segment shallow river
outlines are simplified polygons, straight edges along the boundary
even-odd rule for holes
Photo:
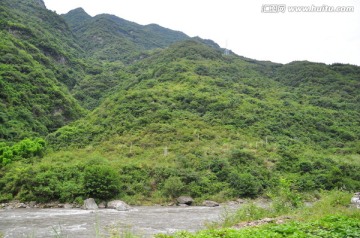
[[[120,233],[131,232],[143,237],[151,237],[157,233],[172,233],[179,230],[195,231],[205,227],[206,222],[219,220],[224,211],[232,208],[217,207],[213,208],[205,207],[147,207],[135,207],[129,211],[119,211],[108,209],[94,211],[75,209],[26,209],[0,210],[0,234],[7,238],[20,237],[42,238],[55,237],[72,237],[76,238],[107,237],[115,230]]]

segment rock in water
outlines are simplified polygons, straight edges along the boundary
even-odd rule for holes
[[[219,203],[218,203],[214,201],[205,200],[202,204],[204,205],[202,206],[211,207],[215,207],[219,206]]]
[[[181,196],[177,198],[177,203],[181,205],[182,204],[191,205],[193,202],[194,201],[193,198],[192,198],[188,196]]]
[[[83,208],[86,210],[94,210],[98,209],[98,207],[94,199],[93,198],[89,198],[85,200],[84,199],[84,203]]]
[[[126,211],[130,210],[130,206],[124,202],[120,200],[115,200],[108,202],[107,207],[108,208],[115,209],[119,211]]]

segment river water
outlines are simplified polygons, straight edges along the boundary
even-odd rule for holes
[[[188,207],[174,207],[144,206],[142,207],[134,207],[129,211],[118,211],[110,209],[102,209],[94,211],[75,209],[24,209],[0,210],[0,233],[6,238],[16,238],[21,237],[42,238],[57,237],[80,238],[107,237],[115,231],[119,234],[124,234],[130,232],[141,237],[153,237],[154,234],[161,233],[171,233],[181,230],[195,231],[205,227],[205,223],[219,220],[225,211],[235,209],[234,207],[198,207],[194,206]]]

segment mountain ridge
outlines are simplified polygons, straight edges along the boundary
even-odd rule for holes
[[[162,48],[177,41],[189,38],[188,36],[181,32],[168,29],[155,24],[146,25],[144,26],[121,18],[114,15],[106,14],[100,14],[93,17],[89,16],[83,9],[76,9],[62,15],[62,16],[69,25],[81,43],[82,47],[97,59],[102,59],[111,51],[112,58],[109,60],[116,61],[125,59],[126,62],[131,59],[134,53],[140,54],[143,51],[158,48]]]

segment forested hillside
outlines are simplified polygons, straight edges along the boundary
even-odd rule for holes
[[[0,141],[10,142],[33,136],[44,136],[64,125],[84,115],[84,111],[79,104],[68,91],[76,84],[77,77],[82,77],[82,66],[78,59],[83,52],[76,43],[66,23],[56,14],[45,9],[40,1],[13,1],[3,0],[0,6],[0,84],[1,88],[0,93]]]
[[[340,64],[328,65],[303,61],[293,62],[285,65],[249,59],[235,54],[226,55],[214,42],[197,38],[191,39],[184,34],[153,25],[143,26],[109,15],[89,16],[81,9],[76,9],[61,17],[46,9],[37,1],[9,1],[1,4],[1,15],[0,118],[1,126],[0,163],[0,202],[12,199],[46,201],[79,202],[90,196],[102,201],[118,197],[133,204],[166,203],[180,195],[189,195],[200,201],[207,199],[222,201],[240,197],[259,197],[275,190],[286,180],[293,192],[312,192],[321,190],[342,189],[352,191],[360,189],[360,95],[360,67]]]

